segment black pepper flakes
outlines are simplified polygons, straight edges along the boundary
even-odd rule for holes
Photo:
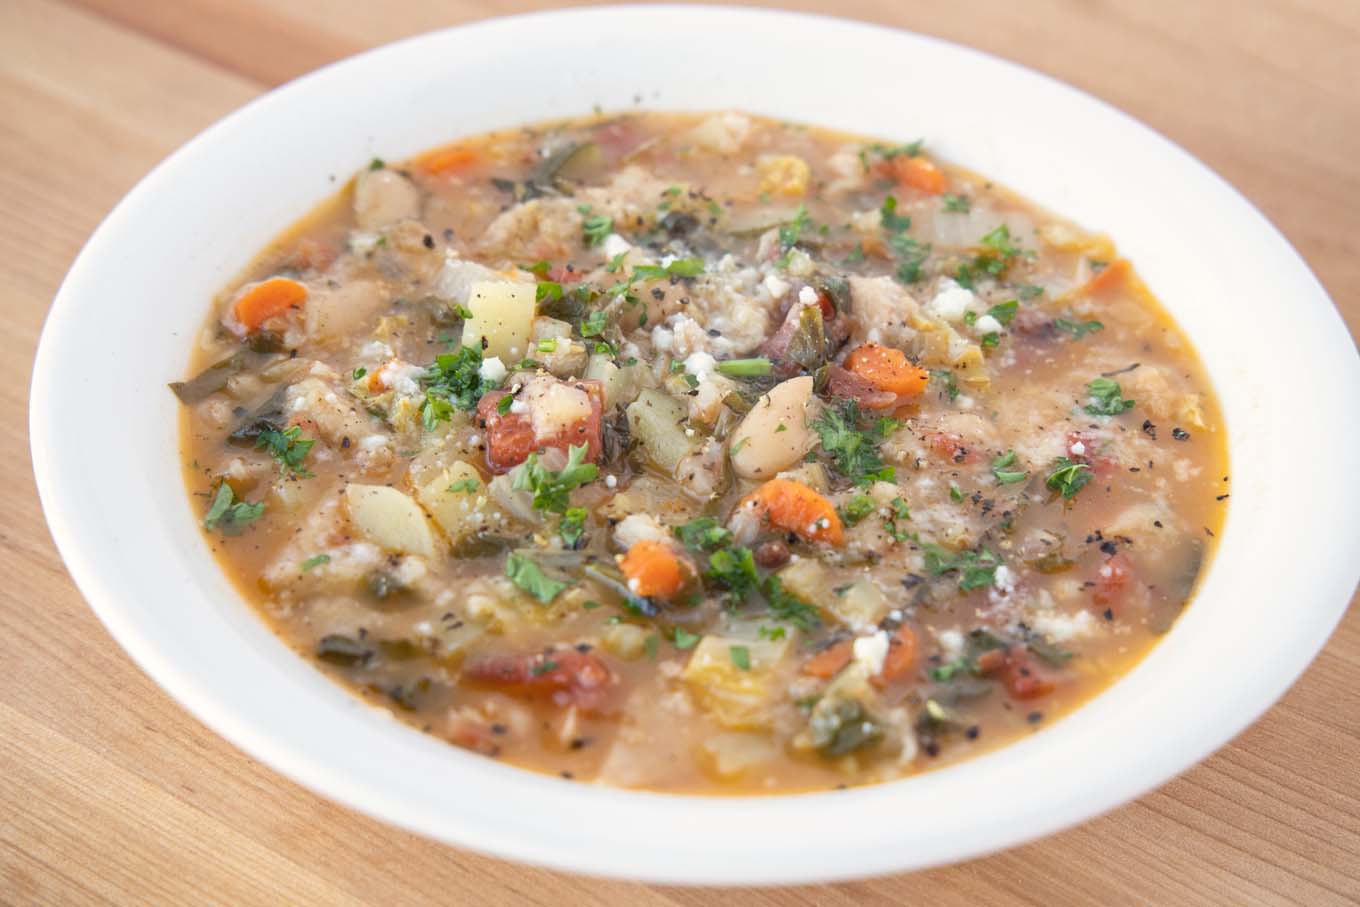
[[[1189,440],[1190,434],[1184,430],[1178,427],[1173,428],[1172,435],[1173,439],[1179,441],[1184,441]]]
[[[1156,440],[1157,434],[1156,435],[1157,430],[1155,424],[1150,421],[1152,420],[1145,419],[1141,426],[1144,433],[1153,440]]]
[[[1026,716],[1026,720],[1031,724],[1039,724],[1043,719],[1043,714],[1039,711],[1033,711]]]

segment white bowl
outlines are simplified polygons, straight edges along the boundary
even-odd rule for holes
[[[406,828],[464,847],[579,872],[679,883],[794,883],[920,868],[1013,845],[1101,813],[1166,781],[1232,738],[1279,697],[1321,647],[1350,598],[1360,566],[1360,423],[1353,417],[1360,367],[1346,328],[1317,282],[1283,237],[1227,184],[1173,144],[1118,111],[1053,80],[976,52],[908,33],[804,15],[689,6],[596,8],[499,19],[406,40],[321,70],[247,105],[180,149],[137,186],[96,231],[63,283],[42,335],[31,395],[32,456],[49,525],[73,577],[112,635],[150,675],[200,719],[249,753],[317,792]],[[377,154],[394,160],[458,136],[564,115],[633,107],[636,99],[649,108],[734,108],[900,140],[926,137],[933,153],[986,174],[1088,227],[1109,232],[1196,343],[1223,403],[1230,440],[1233,496],[1219,551],[1192,607],[1143,663],[1087,706],[1020,742],[966,763],[899,782],[841,792],[734,799],[629,792],[545,777],[460,750],[414,731],[352,698],[278,641],[230,586],[209,553],[179,475],[176,400],[164,385],[182,376],[210,299],[265,243]]]

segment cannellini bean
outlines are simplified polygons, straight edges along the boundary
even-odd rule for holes
[[[815,417],[812,376],[800,376],[781,383],[760,399],[733,433],[729,449],[733,467],[737,474],[747,479],[768,479],[798,463],[816,442],[816,436],[808,423]]]

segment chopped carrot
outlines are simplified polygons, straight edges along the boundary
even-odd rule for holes
[[[426,173],[437,176],[455,173],[466,168],[476,160],[478,155],[474,149],[464,146],[455,146],[438,150],[425,155],[419,159],[419,166]]]
[[[917,636],[910,626],[903,624],[889,639],[889,649],[879,676],[885,681],[892,681],[905,675],[915,663],[917,651]]]
[[[853,652],[853,641],[849,639],[844,639],[816,653],[803,664],[802,673],[819,678],[827,679],[836,675],[850,662]]]
[[[254,285],[245,290],[236,300],[233,311],[236,319],[249,332],[257,331],[265,321],[283,314],[290,309],[300,307],[307,298],[307,288],[295,280],[275,277]]]
[[[943,171],[934,163],[925,157],[902,154],[891,158],[888,164],[890,173],[900,186],[911,188],[932,195],[942,194],[947,188],[947,179]]]
[[[812,488],[798,481],[778,478],[767,482],[745,499],[743,503],[751,502],[766,515],[771,525],[794,533],[806,541],[820,541],[839,546],[843,541],[843,524],[832,502]]]
[[[869,343],[852,350],[845,359],[845,368],[863,378],[880,390],[907,397],[919,395],[925,388],[930,378],[929,372],[909,362],[903,352],[897,349]]]
[[[1116,289],[1131,276],[1131,268],[1129,260],[1124,258],[1120,258],[1111,262],[1096,273],[1082,286],[1081,292],[1086,295],[1100,295],[1106,292]]]
[[[634,544],[622,558],[620,565],[630,591],[640,596],[668,599],[676,595],[685,586],[689,573],[685,564],[673,548],[665,542],[653,540],[643,540]]]

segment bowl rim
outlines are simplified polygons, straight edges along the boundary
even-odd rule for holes
[[[1319,651],[1346,608],[1360,568],[1342,566],[1339,557],[1360,547],[1360,519],[1329,503],[1325,512],[1342,522],[1315,551],[1333,568],[1312,596],[1318,601],[1303,623],[1281,639],[1282,650],[1269,668],[1230,691],[1225,684],[1204,692],[1204,704],[1219,708],[1214,721],[1186,722],[1177,746],[1151,747],[1142,761],[1107,752],[1126,771],[1097,785],[1089,779],[1039,799],[1003,757],[1023,749],[1029,760],[1037,736],[970,760],[959,768],[983,766],[993,786],[1011,784],[1015,792],[997,805],[1001,820],[979,828],[965,820],[941,829],[942,843],[887,833],[891,801],[933,803],[931,791],[899,792],[915,779],[847,791],[732,799],[639,792],[572,784],[457,752],[414,731],[386,734],[412,766],[446,761],[510,805],[526,808],[543,801],[570,815],[591,814],[629,830],[640,821],[667,820],[680,830],[704,832],[688,842],[667,828],[661,836],[670,850],[604,847],[625,842],[628,833],[589,829],[586,842],[570,842],[539,814],[505,820],[484,804],[453,816],[437,812],[408,785],[374,781],[370,769],[290,738],[274,717],[265,728],[256,707],[233,700],[180,656],[162,649],[122,603],[98,554],[101,536],[84,523],[66,461],[57,456],[63,437],[63,364],[80,328],[76,318],[98,265],[116,252],[135,208],[192,169],[195,157],[261,113],[286,108],[299,93],[423,47],[499,35],[506,30],[636,22],[659,15],[691,24],[830,30],[941,51],[1046,90],[1109,122],[1120,122],[1202,184],[1209,200],[1239,218],[1237,231],[1274,250],[1280,275],[1308,305],[1308,337],[1339,329],[1345,340],[1320,345],[1315,358],[1336,374],[1335,385],[1319,390],[1319,407],[1344,402],[1346,390],[1360,387],[1360,362],[1338,313],[1299,255],[1262,215],[1215,173],[1157,132],[1084,92],[1017,64],[933,37],[833,17],[740,7],[662,5],[576,8],[489,19],[402,39],[321,68],[252,101],[209,127],[157,165],[107,216],[84,247],[56,295],[39,343],[30,392],[31,449],[40,497],[55,542],[78,588],[112,635],[146,673],[199,720],[251,755],[315,792],[401,827],[481,852],[594,875],[683,884],[780,884],[841,879],[926,867],[991,852],[1071,826],[1127,802],[1170,779],[1230,740],[1276,701]],[[846,842],[815,851],[789,848],[779,829],[798,824],[810,810],[822,812],[843,830]],[[767,829],[771,840],[750,843],[736,860],[728,827],[754,828]],[[1360,500],[1358,469],[1335,484],[1342,502]],[[1073,724],[1107,692],[1054,725]],[[1354,451],[1360,428],[1338,429]],[[916,848],[907,854],[883,845],[905,840]],[[936,779],[953,767],[922,776]],[[1079,734],[1095,727],[1086,719]]]

